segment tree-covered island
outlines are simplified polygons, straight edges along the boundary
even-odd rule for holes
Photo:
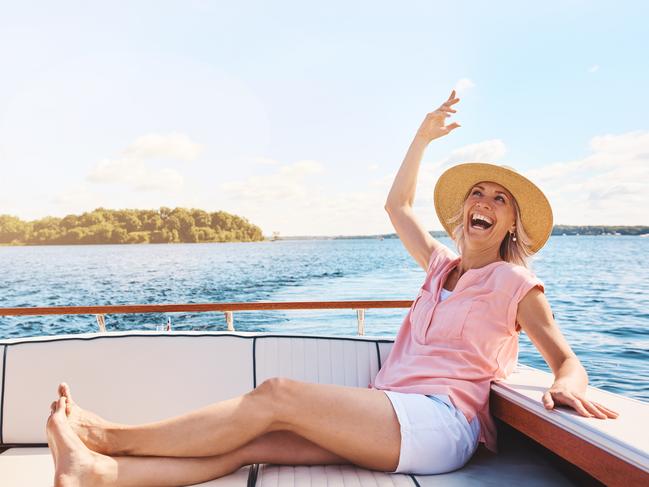
[[[248,242],[264,240],[261,229],[245,218],[222,211],[208,212],[199,209],[171,208],[162,207],[158,210],[135,210],[131,209],[115,210],[100,208],[78,215],[68,215],[62,218],[48,217],[33,221],[24,221],[14,216],[0,215],[0,244],[27,245],[107,244],[230,242]]]

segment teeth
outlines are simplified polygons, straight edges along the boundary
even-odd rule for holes
[[[476,219],[484,221],[488,223],[489,224],[493,224],[493,221],[488,217],[484,215],[482,215],[478,213],[474,213],[472,216],[472,219]]]

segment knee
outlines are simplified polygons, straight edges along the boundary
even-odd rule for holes
[[[295,402],[291,399],[295,397],[294,392],[298,381],[282,377],[272,377],[264,381],[253,390],[251,394],[264,402],[263,408],[272,415],[274,420],[283,424],[288,409]]]
[[[285,396],[291,389],[296,381],[282,377],[272,377],[265,380],[253,390],[253,393],[274,399],[274,400],[278,400]]]

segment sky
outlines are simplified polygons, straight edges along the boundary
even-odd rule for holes
[[[353,1],[302,2],[224,1],[0,2],[0,212],[28,220],[107,208],[191,207],[239,214],[261,227],[264,235],[364,235],[394,232],[383,206],[398,168],[421,121],[456,89],[461,100],[447,123],[458,122],[462,127],[430,144],[421,163],[414,211],[429,230],[442,230],[433,208],[432,190],[439,175],[453,164],[479,161],[510,166],[534,181],[549,196],[556,225],[649,225],[649,65],[647,61],[649,4],[645,2],[551,1],[541,2]]]

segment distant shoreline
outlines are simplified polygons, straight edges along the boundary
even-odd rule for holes
[[[553,236],[649,236],[649,226],[587,226],[555,225],[551,234]],[[305,240],[309,239],[313,240],[340,239],[389,239],[398,238],[397,233],[391,233],[387,234],[361,235],[344,236],[346,235],[330,236],[278,236],[275,240]],[[429,231],[432,237],[437,238],[449,236],[445,231]]]
[[[70,214],[64,217],[47,217],[32,221],[24,221],[14,216],[0,214],[0,246],[104,245],[182,243],[220,243],[289,240],[379,239],[398,239],[397,233],[366,235],[301,235],[283,236],[276,230],[269,236],[263,235],[261,228],[243,217],[222,211],[209,212],[195,208],[175,208],[161,207],[153,210],[131,209],[112,209],[100,208],[78,215]],[[551,235],[649,235],[649,226],[622,226],[600,225],[589,226],[555,225]],[[446,237],[446,231],[428,231],[435,238]]]
[[[551,236],[634,236],[649,237],[649,226],[572,226],[558,225],[553,228]],[[268,242],[290,240],[340,240],[363,239],[399,239],[398,235],[394,233],[387,234],[322,236],[314,235],[292,236],[283,236],[275,235],[271,237],[265,236],[255,242]],[[28,243],[0,243],[0,247],[33,246],[62,246],[119,245],[127,245],[148,244],[155,245],[163,243],[181,244],[193,242],[166,242],[108,243],[79,243],[75,244],[57,243],[42,243],[38,244]],[[449,236],[443,231],[429,231],[432,237],[437,238]],[[194,242],[197,243],[253,243],[242,241],[225,241],[223,242]]]

